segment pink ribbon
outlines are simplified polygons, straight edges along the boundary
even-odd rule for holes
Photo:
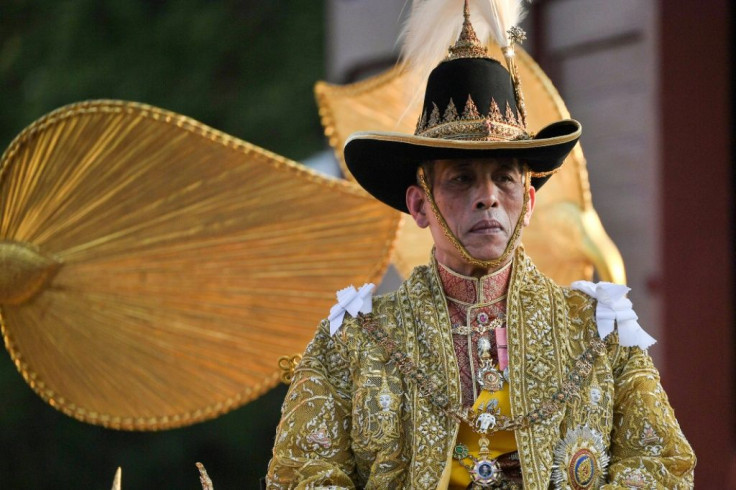
[[[499,366],[499,370],[502,371],[508,366],[508,356],[507,335],[507,331],[506,326],[502,328],[496,328],[495,331],[497,349]]]

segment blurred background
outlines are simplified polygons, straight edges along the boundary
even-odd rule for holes
[[[554,82],[574,117],[583,123],[582,147],[587,158],[593,202],[609,234],[623,255],[632,297],[642,325],[660,341],[652,350],[678,418],[699,457],[698,488],[736,488],[736,437],[734,301],[734,169],[730,4],[725,0],[690,2],[686,0],[535,0],[525,24],[530,39],[524,45]],[[184,114],[232,135],[327,172],[337,172],[332,151],[326,147],[312,91],[315,82],[351,83],[391,67],[397,59],[396,37],[408,8],[403,0],[232,0],[26,1],[4,0],[0,6],[0,142],[3,150],[26,125],[57,107],[84,99],[111,98],[143,102]],[[194,462],[204,462],[217,488],[254,488],[265,471],[285,390],[282,385],[263,397],[225,416],[196,426],[157,433],[117,432],[76,422],[43,403],[23,381],[7,355],[0,355],[0,487],[12,489],[109,488],[116,467],[123,466],[123,489],[200,488]]]

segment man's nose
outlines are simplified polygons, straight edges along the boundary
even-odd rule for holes
[[[479,185],[474,203],[474,207],[481,210],[496,207],[498,203],[497,187],[491,179],[486,179]]]

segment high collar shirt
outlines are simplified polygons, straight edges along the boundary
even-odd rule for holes
[[[498,317],[503,317],[506,309],[506,295],[511,275],[511,263],[496,272],[477,278],[462,275],[437,262],[437,270],[447,301],[448,311],[453,331],[453,340],[461,381],[463,406],[469,406],[473,404],[479,393],[475,377],[480,363],[477,343],[481,335],[487,335],[492,344],[491,353],[494,364],[498,363],[495,335],[480,332]],[[463,331],[460,327],[470,327]]]

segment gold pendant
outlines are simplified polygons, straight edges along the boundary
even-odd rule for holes
[[[500,413],[497,400],[493,399],[486,404],[482,402],[477,411],[473,415],[473,422],[471,425],[476,433],[485,434],[490,430],[494,429],[498,420],[497,418]],[[487,440],[483,434],[479,443],[481,444],[481,455],[483,452],[483,442],[486,441],[486,454],[487,452]]]
[[[499,391],[504,387],[504,379],[502,373],[494,367],[490,353],[491,345],[489,338],[483,337],[478,340],[478,352],[480,359],[480,368],[477,374],[477,380],[478,384],[481,388],[491,392]]]
[[[501,372],[496,369],[489,361],[479,369],[477,377],[478,384],[481,388],[491,392],[499,391],[504,387],[504,378]]]
[[[502,476],[501,470],[496,460],[489,457],[490,452],[489,449],[490,442],[484,435],[479,440],[479,452],[477,457],[470,454],[467,447],[463,444],[458,444],[455,448],[453,456],[469,473],[472,481],[472,488],[490,488],[495,484],[499,482]],[[465,463],[464,459],[470,459],[472,464]]]

